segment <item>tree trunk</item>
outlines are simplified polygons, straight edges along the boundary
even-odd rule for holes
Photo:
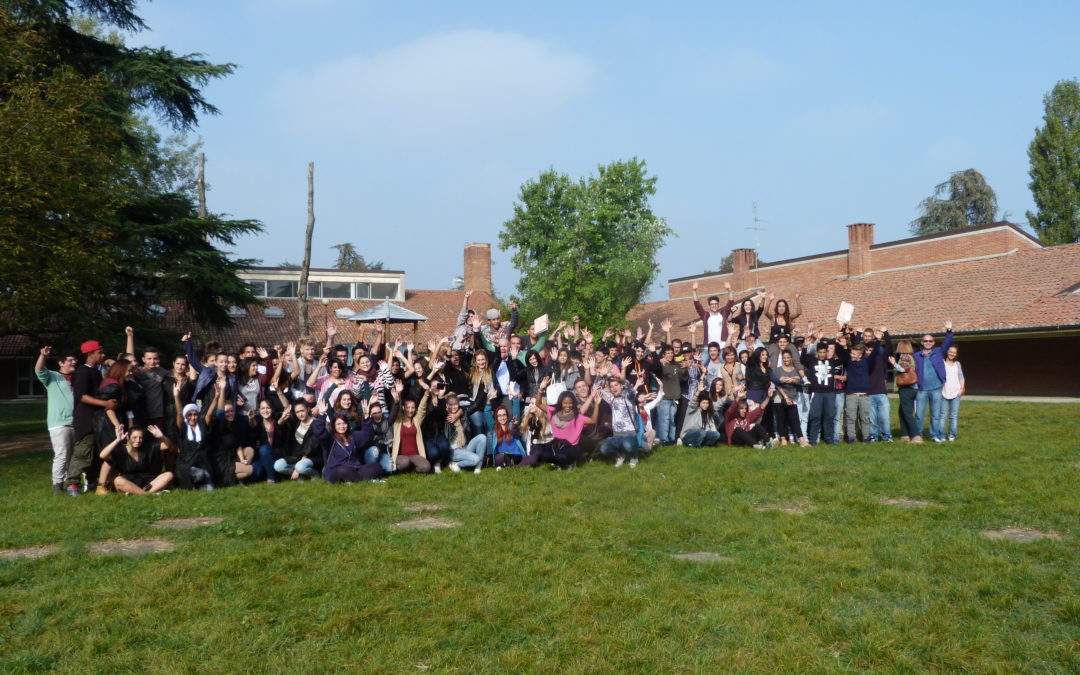
[[[313,230],[315,222],[314,209],[314,187],[313,183],[314,163],[310,162],[308,166],[308,195],[307,199],[308,213],[307,226],[306,230],[304,255],[297,293],[299,306],[299,329],[302,336],[309,335],[307,288],[311,254],[311,245]]]
[[[207,218],[205,182],[205,154],[200,152],[198,160],[197,192],[198,200],[198,213],[200,218]]]

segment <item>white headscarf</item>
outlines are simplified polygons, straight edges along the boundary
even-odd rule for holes
[[[185,419],[186,433],[187,440],[198,443],[202,443],[202,435],[200,426],[197,422],[194,426],[186,423],[186,417],[188,413],[192,411],[199,412],[198,406],[190,402],[189,404],[185,405],[182,411],[182,415]]]

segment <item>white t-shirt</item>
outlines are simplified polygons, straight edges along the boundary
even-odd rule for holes
[[[955,399],[960,393],[962,386],[962,370],[958,361],[952,362],[945,361],[946,380],[942,388],[942,397],[948,400]]]
[[[709,341],[714,341],[718,343],[722,343],[723,337],[723,328],[726,321],[723,312],[716,314],[709,313],[707,321]]]

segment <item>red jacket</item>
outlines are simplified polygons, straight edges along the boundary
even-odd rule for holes
[[[732,439],[733,431],[738,428],[747,430],[753,426],[762,416],[765,410],[764,406],[749,410],[745,418],[738,418],[738,402],[734,402],[728,408],[725,413],[725,428],[727,436],[728,444],[732,445]]]

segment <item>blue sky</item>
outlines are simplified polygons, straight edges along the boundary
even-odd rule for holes
[[[522,182],[550,167],[577,177],[594,171],[598,164],[638,156],[659,179],[653,210],[677,232],[660,254],[660,276],[649,297],[666,297],[666,279],[713,269],[732,248],[758,246],[762,259],[776,260],[847,247],[845,224],[873,221],[878,242],[906,237],[918,203],[953,171],[975,167],[984,174],[1011,220],[1022,223],[1031,204],[1026,149],[1042,115],[1042,97],[1058,81],[1080,75],[1075,35],[1080,5],[1061,2],[902,3],[828,2],[724,3],[542,2],[365,2],[349,0],[190,0],[139,4],[150,30],[128,39],[131,44],[161,45],[240,66],[236,74],[207,86],[206,94],[223,114],[205,118],[197,131],[206,146],[210,210],[263,221],[267,232],[242,242],[236,253],[272,264],[302,257],[307,161],[316,162],[316,215],[313,266],[331,266],[334,244],[351,240],[366,257],[406,271],[409,288],[446,288],[461,271],[462,245],[471,241],[496,242]],[[517,280],[509,254],[494,248],[496,291],[508,296]],[[750,231],[754,201],[766,232]]]

